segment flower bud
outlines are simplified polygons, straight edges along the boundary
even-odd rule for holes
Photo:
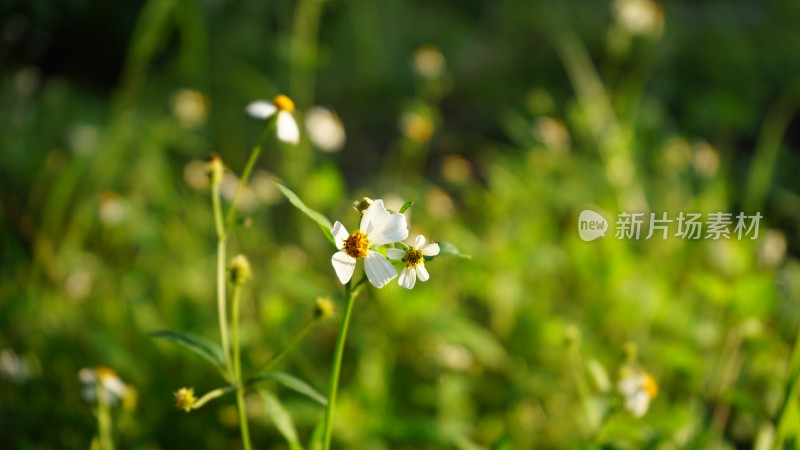
[[[176,405],[178,408],[182,409],[186,412],[190,412],[193,408],[197,400],[194,394],[194,388],[189,388],[183,387],[174,393],[175,397]]]
[[[211,186],[218,186],[223,178],[224,171],[224,167],[221,159],[218,154],[212,153],[209,159],[207,167],[207,172],[209,176]]]
[[[363,199],[353,202],[353,208],[358,212],[360,216],[363,216],[364,211],[369,208],[369,207],[373,202],[372,198],[366,197],[361,198]]]
[[[331,299],[327,297],[318,297],[315,304],[314,311],[314,317],[320,319],[332,316],[335,310],[335,306]]]
[[[249,262],[245,256],[240,254],[236,256],[231,260],[230,271],[231,282],[235,285],[242,285],[251,277],[252,271]]]

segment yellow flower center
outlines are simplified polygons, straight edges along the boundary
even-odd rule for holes
[[[98,366],[95,370],[96,375],[99,380],[103,381],[109,379],[117,378],[117,374],[111,369],[103,366]]]
[[[412,268],[418,265],[423,262],[423,256],[421,251],[417,249],[410,249],[407,253],[403,260],[407,268]]]
[[[354,258],[362,258],[366,256],[370,244],[367,236],[359,231],[355,231],[344,241],[343,250],[345,253]]]
[[[644,390],[650,398],[655,398],[658,394],[659,388],[654,378],[649,374],[645,374],[644,379],[643,388]]]
[[[293,101],[287,96],[282,94],[277,96],[273,100],[273,102],[278,109],[282,111],[285,111],[290,113],[294,111],[295,105]]]

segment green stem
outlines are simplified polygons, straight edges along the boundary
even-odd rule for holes
[[[112,422],[110,408],[106,398],[106,391],[101,380],[98,376],[97,386],[98,412],[98,421],[100,448],[103,450],[114,450],[114,447],[112,435]]]
[[[305,324],[291,339],[287,345],[283,349],[264,364],[256,373],[262,374],[274,366],[279,362],[287,355],[292,352],[308,333],[319,321],[319,317],[311,317]]]
[[[220,397],[234,390],[234,386],[227,386],[215,389],[205,394],[196,401],[192,407],[192,409],[198,409],[200,408],[210,401]]]
[[[346,304],[339,333],[335,350],[335,356],[331,373],[329,392],[326,406],[323,436],[323,450],[329,450],[330,446],[332,431],[333,417],[336,400],[339,378],[344,349],[350,318],[356,294],[356,289],[360,282],[355,287],[351,287],[350,282],[345,285],[345,300]]]
[[[245,395],[245,388],[242,383],[240,341],[239,332],[239,318],[241,285],[235,282],[232,292],[232,331],[233,363],[234,377],[237,387],[236,392],[238,415],[244,450],[250,450],[251,446],[244,393]]]
[[[227,308],[226,301],[226,272],[225,268],[226,248],[226,234],[222,220],[222,211],[220,199],[220,188],[219,183],[212,183],[212,200],[216,231],[218,240],[217,245],[217,297],[219,324],[222,349],[225,358],[226,370],[228,374],[228,381],[233,380],[232,366],[230,352],[230,347],[228,335]]]
[[[225,229],[228,230],[232,227],[235,216],[236,206],[254,167],[260,155],[264,141],[275,126],[277,119],[277,113],[268,119],[264,129],[257,143],[252,150],[242,174],[240,181],[235,193],[231,204],[228,209],[225,219]]]
[[[792,428],[792,422],[790,418],[792,415],[792,405],[800,392],[800,330],[798,332],[789,365],[789,378],[787,382],[784,398],[777,417],[777,435],[774,448],[783,448],[787,436],[791,434]]]

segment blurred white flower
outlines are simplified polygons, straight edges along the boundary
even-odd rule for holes
[[[390,259],[403,261],[405,267],[402,271],[398,280],[399,285],[407,289],[413,289],[417,278],[423,282],[429,280],[429,275],[424,264],[424,257],[427,256],[431,257],[439,254],[440,250],[439,245],[435,243],[425,244],[426,241],[423,235],[418,235],[413,245],[406,251],[395,248],[391,248],[387,250],[387,255]]]
[[[418,48],[414,54],[413,59],[413,66],[416,73],[425,78],[439,78],[444,73],[446,61],[440,50],[435,46],[427,44]]]
[[[700,141],[695,146],[693,160],[692,162],[696,171],[703,177],[709,178],[713,176],[718,172],[720,164],[720,158],[718,150],[708,142]]]
[[[295,109],[294,102],[288,97],[284,95],[279,95],[274,98],[272,102],[262,100],[251,102],[246,108],[249,115],[256,118],[263,119],[268,119],[277,113],[276,132],[278,137],[281,141],[293,144],[299,143],[299,129],[296,121],[292,114]]]
[[[223,175],[220,189],[222,198],[229,202],[233,201],[241,184],[241,180],[234,174],[227,172]],[[238,202],[238,208],[244,212],[252,212],[257,205],[256,197],[251,186],[245,185],[242,190]]]
[[[618,24],[627,32],[633,35],[648,35],[656,37],[660,36],[663,30],[664,20],[664,14],[662,6],[657,2],[650,0],[615,0],[612,7],[615,18]]]
[[[337,114],[329,109],[322,107],[313,107],[308,110],[305,115],[305,123],[308,136],[314,146],[323,151],[332,153],[337,152],[343,148],[346,138],[344,127],[340,119]]]
[[[371,249],[371,245],[381,245],[399,242],[407,238],[408,230],[405,215],[398,213],[391,213],[386,210],[382,200],[378,199],[373,201],[369,207],[365,210],[361,220],[359,230],[349,234],[342,223],[337,221],[331,231],[336,245],[340,251],[334,254],[332,258],[332,264],[339,279],[342,284],[347,283],[352,277],[357,259],[363,258],[366,275],[371,284],[378,288],[382,287],[398,275],[393,265],[380,253]]]
[[[474,358],[469,349],[459,344],[453,344],[445,342],[441,342],[435,349],[435,356],[440,365],[456,371],[465,371],[474,365]]]
[[[759,266],[767,268],[775,268],[784,260],[787,248],[787,239],[783,232],[775,230],[767,230],[763,241],[759,247],[757,253]]]
[[[625,408],[636,417],[642,417],[647,412],[650,402],[658,393],[658,386],[654,378],[648,373],[640,369],[636,369],[628,367],[623,370],[623,374],[617,386],[619,392],[623,398]]]
[[[208,116],[209,104],[208,98],[202,93],[198,91],[190,89],[179,89],[172,97],[171,107],[173,113],[184,128],[192,129],[197,128],[204,124]]]
[[[31,372],[29,365],[24,359],[17,355],[13,349],[8,348],[0,351],[0,378],[18,383],[24,382],[30,378]]]
[[[82,156],[87,156],[95,154],[101,146],[101,133],[98,127],[90,124],[83,123],[79,123],[70,127],[67,132],[66,139],[68,147],[74,154]]]
[[[100,221],[107,227],[112,228],[119,225],[126,219],[128,212],[126,205],[122,197],[117,193],[110,191],[106,191],[101,194],[99,200],[99,207],[98,209]]]
[[[185,165],[183,172],[183,177],[185,182],[193,189],[200,191],[208,190],[209,184],[208,161],[198,160],[192,160]]]
[[[95,368],[84,368],[79,371],[79,378],[83,385],[82,390],[82,395],[86,401],[93,403],[98,401],[98,387],[102,387],[102,394],[106,403],[110,405],[114,405],[128,394],[130,389],[117,375],[112,369],[100,366]]]
[[[534,125],[535,133],[541,142],[549,149],[557,151],[565,151],[569,149],[571,140],[569,132],[563,122],[556,118],[544,116],[538,118]]]

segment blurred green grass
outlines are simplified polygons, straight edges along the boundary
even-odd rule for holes
[[[106,364],[139,392],[136,409],[116,411],[115,434],[119,448],[238,448],[234,403],[228,397],[187,415],[172,406],[172,392],[184,385],[203,391],[217,387],[213,370],[147,334],[168,327],[215,339],[213,224],[207,190],[197,179],[198,162],[217,151],[234,174],[240,172],[262,124],[243,114],[247,102],[285,92],[296,98],[301,112],[318,103],[333,108],[343,120],[348,140],[341,153],[317,152],[305,138],[296,150],[271,141],[257,168],[263,181],[275,174],[330,219],[355,223],[350,204],[362,196],[417,202],[410,212],[411,233],[454,243],[472,259],[439,259],[430,264],[431,280],[406,293],[394,284],[358,298],[344,363],[334,438],[336,448],[514,448],[768,448],[783,437],[787,449],[798,443],[798,335],[800,186],[796,177],[799,47],[792,31],[800,21],[800,8],[791,1],[665,4],[663,33],[638,37],[625,32],[609,3],[466,2],[457,6],[434,2],[203,2],[150,0],[140,10],[135,1],[108,17],[91,9],[99,2],[2,5],[3,65],[0,71],[0,228],[0,352],[0,439],[7,448],[86,448],[97,430],[89,406],[80,397],[79,369]],[[236,230],[231,253],[246,252],[256,274],[243,303],[244,364],[254,367],[279,350],[311,314],[316,296],[341,294],[330,264],[331,248],[318,228],[268,188],[256,189],[246,213],[249,225]],[[758,240],[580,240],[575,232],[578,213],[590,207],[614,216],[621,211],[763,213]],[[636,343],[640,362],[659,381],[660,393],[643,419],[615,413],[598,423],[610,404],[592,367],[602,366],[614,384],[628,342]],[[321,325],[283,365],[324,392],[337,330],[336,320]],[[323,410],[304,398],[276,387],[306,443]],[[446,62],[444,72],[429,79],[414,70],[414,54],[424,44],[435,44]],[[258,448],[288,448],[255,401],[252,433]],[[209,115],[193,124],[178,110],[183,88],[199,92]],[[96,58],[91,41],[70,50],[75,17],[97,44]]]

